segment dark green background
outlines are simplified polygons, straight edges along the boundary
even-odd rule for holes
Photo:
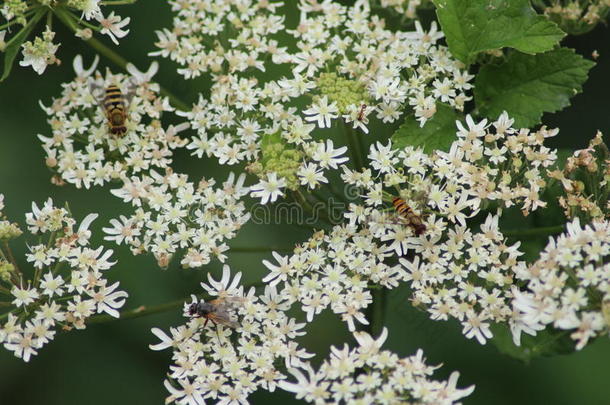
[[[168,328],[183,322],[178,310],[143,318],[89,326],[86,330],[60,334],[27,364],[0,348],[0,404],[46,404],[50,405],[99,404],[161,404],[166,394],[162,382],[169,366],[170,352],[152,352],[147,346],[157,340],[150,332],[151,327]],[[483,346],[463,338],[458,325],[452,322],[435,323],[409,307],[407,290],[395,290],[390,294],[387,323],[391,332],[387,346],[404,357],[423,347],[430,364],[445,363],[436,375],[444,378],[453,370],[461,371],[460,386],[476,384],[475,394],[465,400],[465,404],[577,404],[610,405],[610,339],[604,338],[571,355],[537,359],[527,365],[500,354],[491,343]],[[30,69],[16,68],[6,83],[0,84],[0,192],[5,194],[6,215],[21,222],[32,201],[41,202],[51,195],[59,206],[68,201],[77,220],[90,211],[102,214],[92,227],[99,245],[102,226],[108,225],[108,219],[132,211],[103,189],[79,190],[69,187],[58,188],[49,183],[50,173],[44,165],[44,154],[36,135],[50,133],[44,114],[37,105],[39,99],[47,104],[60,93],[60,83],[73,79],[71,63],[73,54],[82,53],[88,67],[94,53],[61,27],[57,27],[62,67],[50,67],[42,77]],[[553,147],[584,147],[598,128],[610,134],[609,84],[610,58],[608,51],[610,30],[604,26],[583,37],[566,39],[563,44],[575,48],[588,58],[595,48],[602,54],[582,94],[575,97],[572,106],[559,114],[544,116],[544,123],[562,128],[559,137],[550,141]],[[150,256],[132,257],[126,248],[114,249],[119,263],[109,273],[110,280],[120,280],[122,288],[129,292],[128,308],[167,302],[200,292],[199,282],[204,280],[206,270],[160,271]],[[151,62],[146,53],[153,50],[154,30],[171,26],[170,6],[159,1],[143,0],[134,6],[119,8],[118,14],[132,17],[130,36],[121,41],[118,51],[143,70]],[[349,341],[348,333],[332,314],[325,313],[312,324],[301,343],[311,351],[326,357],[329,345]],[[308,237],[301,229],[248,225],[232,246],[286,246],[288,240],[299,241]],[[161,71],[155,79],[187,101],[195,100],[195,89],[208,86],[207,77],[186,83],[171,71],[176,68],[169,62],[161,61]],[[228,262],[234,270],[243,271],[246,282],[257,280],[265,271],[260,261],[265,255],[239,253],[230,255]],[[212,176],[221,173],[212,159],[197,160],[180,151],[174,169],[195,176]],[[252,398],[253,403],[286,403],[293,400],[286,394],[257,393]],[[21,256],[25,249],[22,240],[13,247]],[[217,275],[220,266],[216,263],[208,268]],[[293,14],[287,23],[296,21]]]

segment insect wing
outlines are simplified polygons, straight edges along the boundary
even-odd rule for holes
[[[240,326],[238,322],[234,321],[231,317],[228,312],[224,311],[221,307],[218,310],[208,315],[209,319],[216,323],[233,328],[236,328]]]
[[[105,112],[106,109],[104,103],[104,96],[105,88],[94,80],[90,78],[89,83],[89,89],[90,93],[104,112]]]
[[[133,98],[136,94],[137,89],[137,85],[133,80],[129,80],[128,84],[127,84],[125,93],[124,94],[124,101],[126,110],[127,110]]]
[[[208,302],[219,308],[219,310],[227,311],[238,307],[242,305],[245,300],[243,297],[233,296],[226,296]]]

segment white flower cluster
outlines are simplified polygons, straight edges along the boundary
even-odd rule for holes
[[[54,207],[51,198],[40,208],[33,202],[32,212],[25,214],[29,232],[44,238],[48,243],[28,245],[29,252],[26,256],[27,262],[31,263],[34,269],[30,279],[19,269],[18,264],[11,259],[10,273],[0,281],[0,297],[9,296],[8,311],[0,315],[0,319],[6,319],[0,327],[0,342],[17,356],[27,362],[37,351],[54,338],[57,326],[67,331],[73,328],[84,329],[86,320],[94,314],[104,312],[114,317],[119,317],[118,309],[122,307],[128,294],[118,289],[119,282],[109,285],[103,273],[115,263],[110,261],[111,250],[106,251],[101,247],[95,249],[88,246],[91,233],[88,228],[98,214],[90,214],[84,218],[77,230],[73,230],[76,222],[66,209]],[[0,267],[4,258],[11,257],[10,253],[1,251]]]
[[[501,207],[520,206],[525,213],[545,205],[538,194],[545,182],[541,168],[550,166],[556,158],[556,153],[542,146],[543,139],[557,132],[544,129],[531,134],[527,129],[517,130],[511,128],[512,121],[503,113],[490,127],[485,120],[475,124],[468,115],[466,128],[458,121],[457,138],[447,153],[438,151],[430,156],[409,146],[402,151],[378,144],[372,146],[369,156],[373,170],[354,172],[344,168],[343,180],[362,189],[364,205],[352,204],[346,215],[351,224],[358,224],[369,232],[374,240],[384,242],[397,256],[414,255],[400,260],[407,273],[404,278],[414,290],[412,299],[414,304],[424,306],[434,320],[458,319],[462,324],[466,338],[474,337],[482,344],[493,335],[489,328],[489,322],[509,322],[514,328],[511,289],[516,274],[527,267],[519,258],[519,243],[508,246],[498,226],[499,215],[488,215],[478,232],[469,229],[470,221],[479,211],[481,205],[494,201]],[[408,212],[401,215],[391,207],[396,198],[402,198]],[[414,226],[416,220],[423,224],[425,231],[418,233]]]
[[[459,372],[453,372],[447,381],[437,381],[429,379],[437,367],[426,365],[422,349],[418,350],[416,355],[400,359],[396,354],[381,348],[387,337],[387,329],[384,328],[379,338],[375,339],[365,332],[355,332],[354,336],[359,346],[351,350],[346,344],[343,349],[331,347],[330,358],[323,363],[316,373],[308,363],[300,369],[294,368],[288,370],[298,379],[296,383],[283,381],[279,384],[282,389],[296,393],[296,397],[315,404],[334,404],[343,403],[357,405],[411,403],[437,405],[459,404],[460,399],[470,395],[474,391],[474,386],[461,389],[456,387]]]
[[[598,131],[594,138],[590,141],[587,148],[575,151],[573,155],[566,160],[563,170],[554,170],[548,172],[549,177],[560,180],[565,194],[559,198],[559,204],[564,210],[566,217],[571,218],[578,217],[586,222],[591,219],[595,220],[602,219],[610,219],[610,151],[603,141],[603,134]]]
[[[152,168],[167,169],[172,161],[173,149],[184,146],[186,141],[177,136],[179,132],[189,127],[187,123],[163,129],[160,119],[163,112],[173,110],[167,98],[159,97],[159,84],[149,82],[159,67],[155,62],[145,74],[137,71],[133,65],[128,65],[129,75],[107,73],[104,78],[98,71],[92,78],[97,64],[97,57],[89,69],[83,69],[82,59],[79,54],[74,60],[75,78],[72,82],[63,84],[62,96],[54,100],[48,108],[40,104],[48,116],[52,132],[50,136],[38,136],[47,155],[45,164],[58,173],[55,183],[69,182],[79,188],[105,184],[107,182],[147,171]],[[123,94],[127,116],[125,123],[127,131],[123,136],[112,134],[103,104],[104,90],[111,85],[116,85]]]
[[[323,231],[319,231],[306,242],[296,248],[293,255],[284,257],[273,251],[277,265],[267,261],[262,262],[271,272],[262,280],[272,286],[278,288],[279,293],[291,304],[298,302],[310,323],[317,314],[329,307],[347,323],[350,331],[354,331],[356,327],[355,321],[366,326],[368,322],[363,311],[372,301],[369,283],[388,288],[396,287],[404,278],[407,273],[398,265],[388,265],[383,260],[391,255],[384,243],[377,243],[367,230],[358,230],[354,225],[336,226],[327,234]]]
[[[68,0],[60,3],[54,0],[41,0],[34,2],[27,0],[13,0],[4,2],[0,8],[0,25],[9,29],[0,31],[0,52],[4,51],[8,43],[13,42],[18,35],[29,35],[29,31],[42,19],[45,14],[50,16],[54,14],[65,24],[74,31],[77,36],[85,40],[91,39],[93,32],[91,28],[97,28],[100,33],[109,36],[115,44],[118,44],[117,38],[124,38],[130,31],[123,28],[130,22],[130,18],[123,19],[112,11],[106,18],[102,12],[101,7],[104,3],[100,0]],[[26,41],[21,45],[23,58],[20,62],[20,66],[31,66],[37,74],[43,74],[48,65],[61,63],[55,54],[60,45],[52,42],[56,33],[47,24],[45,29],[41,35],[32,40]],[[16,24],[23,25],[21,29],[11,30],[11,26]],[[7,33],[15,32],[10,40],[4,40]],[[87,21],[96,20],[100,27],[96,27],[91,23]],[[73,12],[77,12],[81,15],[77,17]],[[6,25],[2,21],[6,19]]]
[[[264,294],[258,297],[254,295],[254,287],[245,292],[240,283],[241,273],[237,273],[232,281],[229,268],[225,265],[221,281],[215,281],[208,273],[208,283],[201,283],[208,296],[217,297],[208,303],[214,309],[200,317],[193,316],[192,306],[199,302],[194,296],[192,302],[185,304],[184,311],[188,321],[177,328],[170,328],[171,337],[156,327],[151,330],[162,341],[149,347],[154,350],[161,350],[172,347],[174,361],[164,385],[171,394],[166,401],[180,404],[199,405],[211,400],[220,404],[246,404],[248,395],[260,388],[273,392],[279,383],[287,377],[282,370],[283,366],[299,368],[310,355],[293,340],[304,333],[301,329],[305,326],[286,316],[285,311],[291,306],[284,297],[276,293],[273,287],[266,287]]]
[[[36,37],[33,42],[31,41],[27,41],[22,44],[22,49],[23,59],[19,64],[24,67],[31,66],[37,74],[43,74],[47,66],[55,63],[60,64],[60,60],[56,58],[55,54],[60,44],[54,44],[53,41],[55,33],[47,27],[40,37]]]
[[[124,216],[111,220],[112,227],[103,229],[107,235],[104,239],[129,245],[134,254],[152,252],[162,268],[166,268],[176,251],[187,249],[181,261],[182,266],[186,268],[200,267],[210,262],[211,256],[216,256],[222,263],[226,257],[223,253],[230,248],[223,242],[234,237],[241,226],[249,220],[250,215],[241,199],[249,190],[243,187],[245,173],[236,178],[232,173],[221,187],[215,187],[215,180],[202,179],[197,186],[188,180],[188,175],[174,173],[169,169],[164,176],[150,170],[150,176],[125,178],[122,188],[110,191],[116,196],[136,207],[136,211],[128,218]]]
[[[393,32],[384,28],[384,22],[371,14],[368,1],[358,1],[350,8],[335,2],[302,1],[298,3],[301,18],[295,30],[284,29],[283,18],[275,14],[280,3],[246,1],[240,2],[199,0],[190,2],[172,1],[175,11],[174,30],[158,32],[160,52],[153,53],[175,60],[185,67],[178,71],[188,78],[210,71],[213,77],[211,95],[201,100],[185,115],[199,134],[188,146],[194,156],[215,155],[221,164],[236,164],[242,161],[252,162],[248,169],[263,179],[257,190],[277,190],[278,197],[284,188],[295,189],[302,185],[313,189],[326,180],[323,172],[345,161],[345,147],[335,148],[330,140],[314,140],[315,127],[328,128],[339,118],[346,125],[368,132],[368,117],[372,114],[384,122],[396,122],[407,107],[413,110],[422,124],[435,113],[437,100],[460,110],[466,100],[471,78],[460,63],[451,58],[447,49],[435,44],[443,35],[434,26],[426,33],[418,23],[414,32]],[[269,37],[280,30],[291,34],[297,42],[298,52],[290,54]],[[275,65],[287,65],[291,74],[262,83],[255,73],[271,68]],[[230,34],[228,39],[219,42],[214,36],[221,30]],[[264,201],[274,201],[273,191],[258,196]]]
[[[283,17],[275,14],[277,8],[283,5],[282,2],[243,0],[238,2],[227,0],[214,1],[208,0],[170,0],[169,3],[176,14],[173,21],[173,30],[164,29],[156,32],[159,40],[155,45],[161,50],[148,55],[167,57],[183,66],[178,72],[187,79],[197,77],[205,72],[220,73],[225,70],[232,73],[246,71],[253,68],[264,72],[263,58],[271,55],[273,63],[282,63],[286,53],[285,48],[278,48],[278,42],[269,38],[284,28]]]
[[[600,220],[582,227],[578,218],[567,224],[567,233],[551,239],[538,260],[519,276],[528,281],[525,290],[514,289],[514,308],[518,312],[520,321],[533,330],[540,330],[551,324],[556,329],[571,331],[570,337],[577,342],[576,349],[581,349],[594,337],[610,334],[610,221]]]
[[[564,0],[542,0],[542,1],[534,3],[536,7],[542,11],[549,19],[557,23],[561,29],[569,34],[578,35],[586,33],[595,28],[598,23],[606,21],[610,12],[610,2],[607,0],[586,0],[582,1]]]

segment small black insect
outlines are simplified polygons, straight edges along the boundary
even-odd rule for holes
[[[229,297],[225,298],[221,298],[207,302],[202,301],[191,304],[188,308],[188,314],[192,317],[202,317],[206,319],[204,326],[204,328],[210,320],[215,325],[219,324],[233,328],[239,327],[239,323],[232,319],[229,313],[229,309],[236,303],[241,302],[242,299],[238,297]]]

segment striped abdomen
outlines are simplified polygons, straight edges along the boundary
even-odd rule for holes
[[[117,135],[124,135],[127,129],[126,130],[125,122],[127,117],[126,110],[125,99],[119,87],[115,85],[111,85],[106,88],[103,103],[111,133]]]
[[[420,217],[414,213],[410,206],[402,199],[398,197],[393,197],[392,203],[397,212],[406,220],[408,225],[412,228],[416,236],[422,235],[426,231],[426,227]]]

